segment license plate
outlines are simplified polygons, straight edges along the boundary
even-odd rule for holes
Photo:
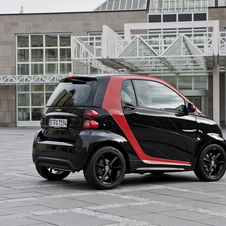
[[[49,119],[49,127],[66,128],[67,126],[67,119]]]

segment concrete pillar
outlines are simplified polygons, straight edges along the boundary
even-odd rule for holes
[[[219,66],[215,67],[213,67],[213,118],[218,124],[219,126],[220,124],[220,79]]]

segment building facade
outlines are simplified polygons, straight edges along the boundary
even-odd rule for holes
[[[0,15],[0,126],[34,126],[39,125],[42,110],[56,86],[60,78],[72,74],[107,73],[129,73],[160,77],[170,83],[177,88],[189,98],[209,117],[214,119],[222,125],[226,124],[225,99],[225,66],[225,51],[224,47],[226,22],[226,1],[192,0],[181,1],[149,0],[108,0],[92,12],[56,13]],[[213,42],[217,42],[221,52],[215,50]]]

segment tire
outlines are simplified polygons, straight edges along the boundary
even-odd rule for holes
[[[56,170],[52,168],[48,168],[39,166],[36,166],[36,169],[39,174],[44,178],[50,180],[54,180],[56,181],[61,180],[67,177],[70,173],[69,171]]]
[[[225,150],[220,146],[216,144],[212,144],[208,146],[201,152],[194,172],[199,179],[205,181],[216,181],[223,177],[224,173],[225,173],[226,163],[226,157]]]
[[[95,188],[100,189],[112,189],[118,186],[122,181],[126,172],[126,163],[124,158],[121,152],[117,149],[113,147],[107,146],[99,149],[93,154],[87,163],[83,171],[84,175],[85,178],[88,183]]]

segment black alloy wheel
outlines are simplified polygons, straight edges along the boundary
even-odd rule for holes
[[[208,146],[201,152],[201,153],[195,169],[195,173],[198,178],[204,181],[216,181],[223,177],[223,176],[225,172],[226,164],[226,157],[225,150],[220,146],[216,144],[212,144]]]
[[[124,158],[121,152],[117,149],[113,147],[106,146],[99,149],[93,154],[83,171],[84,173],[85,178],[88,183],[95,188],[100,189],[110,189],[114,188],[119,185],[122,181],[126,172],[126,163]]]
[[[58,181],[56,180],[61,180],[67,177],[70,173],[69,171],[64,171],[51,168],[48,168],[36,165],[36,169],[39,174],[44,178],[49,180],[53,180]]]

